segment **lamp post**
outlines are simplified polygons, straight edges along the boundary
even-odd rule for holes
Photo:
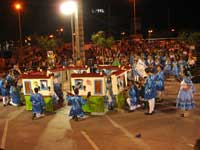
[[[136,20],[136,0],[133,0],[134,14],[134,33],[136,36],[137,30],[136,27],[137,29]]]
[[[68,1],[66,2],[65,2],[60,5],[60,9],[61,13],[67,16],[68,15],[72,16],[71,17],[71,32],[72,36],[71,34],[72,40],[72,45],[73,57],[74,63],[76,62],[75,57],[76,57],[75,52],[75,40],[74,35],[76,35],[74,28],[74,15],[78,14],[77,13],[77,3],[74,1]]]
[[[151,29],[149,30],[148,31],[148,41],[150,44],[150,39],[153,32],[153,30]]]
[[[22,31],[21,20],[21,16],[22,4],[18,3],[16,3],[15,6],[16,11],[18,12],[18,16],[19,28],[20,44],[20,52],[22,49]]]

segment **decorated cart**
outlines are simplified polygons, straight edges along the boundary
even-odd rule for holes
[[[35,87],[39,88],[39,93],[43,95],[46,108],[46,112],[47,111],[51,112],[54,111],[53,101],[52,96],[54,91],[53,86],[53,78],[51,77],[46,76],[46,75],[39,72],[34,72],[34,73],[23,75],[21,76],[23,88],[23,92],[25,97],[26,110],[32,110],[32,104],[30,100],[30,96],[31,96],[33,92]]]

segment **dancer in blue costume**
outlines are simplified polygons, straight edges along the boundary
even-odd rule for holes
[[[0,98],[2,96],[1,91],[2,85],[3,87],[3,80],[4,79],[0,78]]]
[[[138,105],[139,101],[138,103],[139,99],[139,92],[137,86],[134,82],[135,81],[131,81],[131,85],[129,91],[128,90],[128,95],[127,102],[129,106],[129,112],[131,112],[135,110],[135,109],[140,107],[139,103]]]
[[[32,119],[36,118],[34,117],[39,118],[44,116],[45,105],[43,97],[39,92],[38,94],[39,89],[38,88],[34,88],[34,91],[35,93],[31,95],[30,100],[32,103],[32,109],[33,115]]]
[[[156,75],[156,85],[157,95],[158,101],[162,101],[162,94],[164,90],[164,73],[161,67],[162,66],[157,66],[157,70],[158,72]]]
[[[10,104],[14,106],[19,106],[21,104],[20,91],[18,86],[17,88],[17,83],[13,84],[15,85],[11,85],[10,89],[10,93],[11,99]]]
[[[7,80],[3,79],[2,78],[1,85],[1,94],[3,101],[3,106],[7,106],[8,105],[10,100],[9,99],[9,90]]]
[[[85,113],[83,111],[82,106],[88,102],[85,100],[80,96],[79,95],[79,91],[76,87],[74,90],[75,95],[71,96],[69,95],[68,94],[66,98],[68,103],[70,103],[71,107],[69,112],[69,116],[71,116],[73,120],[74,119],[76,121],[78,121],[79,118],[83,118],[85,117]]]
[[[193,109],[195,106],[195,102],[193,97],[195,96],[193,96],[195,89],[194,91],[194,86],[191,79],[190,79],[189,75],[185,70],[183,73],[183,79],[180,85],[180,89],[177,97],[176,107],[179,109],[180,109],[184,111],[184,112],[180,115],[184,117],[188,115],[188,111]]]
[[[178,64],[176,60],[174,60],[172,64],[172,71],[173,75],[177,78],[179,77],[179,73]]]
[[[153,70],[149,68],[148,68],[145,70],[148,75],[148,76],[145,83],[144,99],[144,100],[148,102],[149,106],[149,111],[146,113],[144,114],[148,115],[152,115],[154,113],[155,103],[155,98],[157,94],[156,85],[156,76],[154,74],[154,70]]]
[[[171,74],[171,69],[172,71],[171,66],[171,62],[169,58],[169,56],[166,60],[164,69],[164,73],[167,77],[168,76]]]
[[[107,109],[108,107],[108,110],[113,110],[115,105],[115,99],[113,94],[112,87],[111,77],[108,77],[106,86],[106,90],[105,103]]]

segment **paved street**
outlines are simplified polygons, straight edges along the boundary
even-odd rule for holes
[[[141,109],[131,113],[113,111],[104,116],[93,116],[84,120],[76,122],[68,118],[66,114],[69,108],[68,106],[57,111],[56,113],[48,114],[44,118],[36,120],[31,120],[31,112],[25,110],[24,107],[14,108],[12,106],[4,107],[0,106],[0,138],[1,148],[2,146],[7,150],[51,150],[55,149],[64,150],[109,150],[113,149],[118,150],[131,150],[129,149],[139,150],[192,150],[197,140],[200,139],[200,106],[198,105],[191,113],[189,117],[183,118],[179,116],[181,112],[177,111],[175,107],[175,99],[179,86],[175,81],[167,81],[166,85],[165,102],[156,105],[156,113],[151,116],[145,116],[144,114],[145,110]],[[199,98],[198,92],[196,98],[198,103]],[[142,136],[137,137],[135,136],[139,134]],[[5,131],[7,125],[7,133]],[[198,86],[197,89],[199,91]]]

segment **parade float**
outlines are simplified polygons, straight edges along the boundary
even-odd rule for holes
[[[88,94],[88,92],[89,92],[91,96],[87,99],[88,103],[82,107],[85,112],[90,112],[95,114],[98,113],[105,113],[105,98],[107,90],[107,81],[110,76],[111,80],[111,86],[113,91],[113,95],[115,98],[116,103],[115,105],[118,109],[122,108],[125,102],[125,99],[124,92],[127,87],[128,80],[128,76],[131,72],[131,68],[123,68],[123,70],[122,70],[118,68],[118,70],[113,72],[108,75],[105,74],[101,72],[99,73],[92,73],[72,74],[71,77],[71,91],[73,94],[73,89],[78,87],[79,89],[79,95],[83,96],[85,99]]]
[[[48,76],[47,75],[40,72],[32,72],[34,73],[26,74],[21,75],[23,90],[23,91],[25,98],[26,110],[32,110],[32,104],[30,100],[30,96],[31,96],[33,92],[35,87],[39,88],[39,93],[43,95],[46,108],[46,111],[53,112],[54,110],[53,102],[52,97],[54,91],[53,86],[53,78]]]
[[[38,72],[34,72],[26,74],[21,75],[22,82],[23,88],[23,92],[25,96],[26,110],[32,110],[32,104],[30,101],[30,97],[35,87],[39,87],[39,93],[43,95],[46,106],[46,111],[53,112],[54,110],[54,103],[52,97],[54,93],[54,81],[56,77],[62,84],[67,82],[68,84],[67,90],[62,87],[63,90],[69,91],[73,94],[73,89],[79,85],[79,94],[88,100],[87,105],[83,106],[84,112],[101,113],[105,113],[105,98],[107,90],[107,82],[108,78],[111,78],[111,84],[113,92],[113,96],[115,97],[116,102],[115,106],[120,109],[124,106],[125,100],[124,92],[127,86],[128,80],[131,73],[131,67],[122,67],[104,66],[98,67],[100,73],[90,73],[89,68],[87,67],[81,67],[69,66],[69,67],[53,69],[46,72],[48,73]],[[108,70],[109,74],[106,74],[103,70]],[[89,91],[91,96],[88,99],[87,97]]]

